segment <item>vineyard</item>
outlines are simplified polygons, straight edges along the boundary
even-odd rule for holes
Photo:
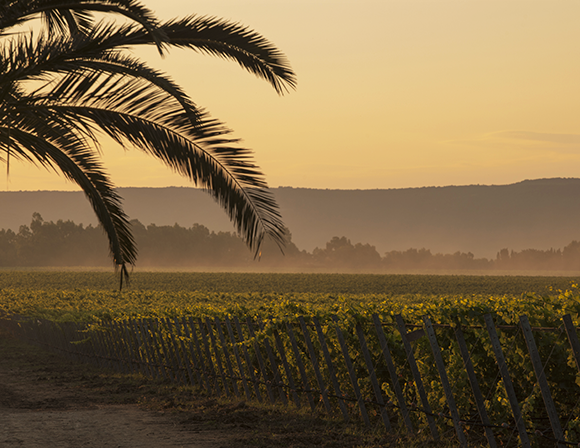
[[[501,446],[576,446],[580,441],[580,351],[576,329],[579,325],[580,296],[570,278],[513,277],[208,274],[145,273],[134,276],[130,289],[115,292],[114,277],[107,273],[0,272],[1,310],[6,325],[25,338],[76,359],[128,373],[137,373],[195,387],[201,393],[309,407],[374,427],[379,425],[398,438],[411,434],[427,434],[434,439],[454,437],[462,444]]]

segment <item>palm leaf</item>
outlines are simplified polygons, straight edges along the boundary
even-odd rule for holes
[[[158,22],[153,12],[135,0],[0,0],[0,33],[7,29],[23,23],[38,15],[42,15],[47,27],[49,34],[57,33],[62,36],[73,35],[80,33],[87,34],[92,30],[94,23],[92,12],[97,12],[121,15],[140,25],[155,43],[161,53],[163,52],[165,37],[158,27]]]
[[[67,125],[57,125],[56,120],[47,121],[47,126],[37,122],[37,116],[21,114],[16,119],[18,125],[11,133],[11,144],[16,155],[28,161],[54,170],[63,173],[66,178],[76,183],[83,190],[108,238],[111,255],[116,266],[120,267],[123,276],[127,277],[127,264],[134,264],[137,252],[130,229],[129,221],[121,206],[121,199],[114,190],[114,187],[103,170],[99,162],[89,148],[84,145],[82,141],[76,138],[69,139],[70,133],[67,133]],[[60,129],[62,133],[56,139],[51,137],[55,129]],[[27,132],[28,128],[32,128],[34,132]]]
[[[244,237],[249,246],[258,252],[264,235],[268,234],[282,246],[284,239],[283,226],[275,200],[269,191],[261,171],[253,162],[250,150],[233,146],[234,141],[227,138],[227,129],[219,122],[205,115],[201,115],[197,125],[193,126],[177,103],[172,106],[162,91],[152,92],[149,86],[138,86],[139,81],[118,84],[115,88],[121,90],[124,95],[117,95],[113,89],[108,96],[75,97],[77,104],[51,104],[46,106],[64,116],[74,117],[88,127],[94,124],[123,146],[133,146],[159,159],[175,171],[189,178],[194,184],[207,190],[226,210],[238,230]]]
[[[296,76],[284,54],[266,39],[254,31],[237,23],[211,17],[191,16],[183,19],[166,22],[159,25],[159,30],[166,36],[168,45],[177,47],[190,49],[236,62],[243,68],[253,74],[269,82],[276,91],[281,94],[296,87]],[[111,35],[105,45],[110,48],[131,45],[153,44],[151,36],[132,25],[127,25]]]
[[[0,150],[27,161],[60,172],[83,189],[108,236],[111,254],[116,265],[121,267],[122,279],[129,274],[125,265],[135,263],[136,253],[127,218],[121,207],[121,201],[98,159],[99,135],[102,131],[124,147],[134,147],[159,159],[173,170],[187,177],[196,185],[207,190],[225,210],[250,247],[258,253],[264,237],[268,235],[282,247],[285,240],[285,231],[277,205],[258,166],[254,163],[251,151],[237,146],[237,141],[226,126],[193,103],[183,90],[167,76],[128,54],[126,50],[132,45],[155,44],[160,51],[169,46],[186,48],[235,61],[246,70],[266,80],[280,93],[296,86],[296,78],[285,56],[260,35],[236,23],[213,18],[193,16],[160,24],[150,12],[134,0],[0,0],[0,33],[6,35],[5,29],[39,15],[44,17],[49,31],[56,35],[17,33],[0,48]],[[130,24],[94,23],[92,12],[119,13],[130,19]]]

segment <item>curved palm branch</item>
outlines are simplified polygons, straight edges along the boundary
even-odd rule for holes
[[[286,57],[261,35],[236,23],[209,17],[190,17],[158,24],[158,30],[165,38],[164,43],[168,46],[190,49],[237,62],[244,69],[269,83],[280,94],[296,87],[296,77]],[[154,36],[131,24],[119,27],[112,24],[106,25],[95,25],[87,36],[76,36],[77,41],[84,39],[84,43],[76,45],[77,51],[70,49],[57,59],[62,62],[65,58],[71,63],[99,58],[106,53],[116,49],[121,51],[131,46],[156,43]]]
[[[115,264],[121,268],[122,278],[127,276],[126,264],[134,264],[136,257],[136,250],[128,219],[121,207],[120,197],[116,194],[110,181],[83,135],[83,131],[67,120],[63,120],[56,114],[38,108],[25,98],[20,98],[19,105],[10,110],[10,124],[12,128],[9,133],[4,127],[0,129],[9,138],[0,140],[0,148],[5,149],[9,144],[15,157],[61,172],[69,179],[80,186],[89,200],[102,226],[109,237],[109,248]]]
[[[27,80],[34,79],[55,80],[53,75],[65,72],[57,84],[47,84],[36,92],[26,106],[38,116],[56,113],[67,122],[76,123],[75,132],[81,130],[96,142],[92,127],[98,126],[121,144],[129,143],[161,159],[172,168],[208,190],[226,210],[236,226],[251,247],[258,251],[264,235],[269,233],[279,244],[283,244],[283,227],[275,202],[267,190],[263,177],[256,166],[251,163],[249,150],[231,146],[236,140],[226,137],[229,132],[221,123],[208,117],[206,113],[196,108],[183,92],[169,80],[138,61],[124,56],[116,51],[89,51],[101,40],[84,37],[61,43],[40,39],[34,43],[25,39],[14,45],[3,59],[4,65],[13,68],[4,72],[7,79]]]
[[[140,78],[121,77],[113,75],[94,79],[87,91],[84,76],[68,75],[56,89],[59,93],[46,102],[47,107],[81,123],[88,129],[93,125],[98,126],[121,145],[129,144],[161,160],[175,171],[191,179],[193,183],[207,190],[224,207],[237,228],[249,245],[258,252],[264,234],[268,234],[283,245],[283,225],[274,200],[258,167],[251,162],[251,151],[232,145],[237,141],[228,137],[229,131],[222,123],[209,117],[204,111],[196,109],[196,121],[192,122],[188,113],[181,107],[181,103],[156,85]]]
[[[286,92],[291,88],[296,88],[296,76],[284,54],[279,51],[274,45],[258,33],[238,23],[217,18],[193,15],[182,19],[176,19],[160,24],[159,28],[167,38],[168,45],[190,49],[236,62],[251,73],[269,82],[279,94]],[[132,25],[111,36],[115,39],[125,36],[129,45],[153,43],[150,36]]]
[[[236,61],[247,70],[267,80],[280,93],[295,85],[295,76],[284,56],[261,36],[239,25],[215,19],[193,17],[156,25],[155,33],[134,24],[119,27],[112,25],[93,25],[89,14],[82,33],[71,32],[68,37],[48,38],[43,33],[34,39],[29,35],[20,35],[6,44],[0,52],[0,107],[5,110],[0,119],[0,150],[32,162],[61,171],[66,177],[80,185],[90,201],[109,238],[110,249],[115,264],[121,266],[122,276],[127,276],[126,263],[134,264],[136,252],[126,217],[111,183],[98,162],[98,130],[105,132],[121,145],[130,145],[158,158],[171,168],[206,190],[222,205],[249,246],[258,253],[264,236],[269,234],[281,248],[284,244],[284,227],[276,204],[258,167],[254,164],[249,150],[237,147],[227,128],[195,105],[171,79],[135,58],[123,54],[129,45],[158,44],[156,36],[162,36],[164,45],[190,48]],[[115,4],[135,5],[134,0],[86,0],[89,5]],[[81,2],[62,0],[63,11],[83,11]],[[56,6],[55,0],[37,0],[27,11],[39,12],[38,4]],[[30,92],[23,87],[27,81],[39,81],[41,86]],[[55,14],[63,20],[73,20],[65,14]],[[12,1],[25,9],[21,0]]]
[[[133,21],[140,24],[153,39],[161,52],[163,48],[164,35],[158,29],[158,22],[153,12],[134,0],[0,0],[0,33],[7,29],[23,23],[40,14],[44,18],[49,34],[72,35],[80,33],[87,34],[92,30],[94,23],[92,12],[99,12],[115,14],[120,14]]]

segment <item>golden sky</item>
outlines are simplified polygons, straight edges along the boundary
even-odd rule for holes
[[[542,177],[580,177],[580,3],[576,0],[542,1],[488,0],[426,1],[404,0],[263,0],[257,1],[236,0],[142,0],[164,19],[196,13],[218,16],[238,21],[265,35],[287,55],[298,75],[298,89],[281,97],[264,82],[241,70],[236,64],[185,51],[175,51],[163,60],[152,50],[138,52],[155,66],[171,74],[197,103],[232,128],[245,146],[253,149],[270,185],[317,188],[364,189],[479,184],[505,184]],[[185,186],[189,184],[155,160],[106,145],[105,162],[117,186]],[[55,174],[15,163],[3,189],[16,190],[67,190],[78,189]]]

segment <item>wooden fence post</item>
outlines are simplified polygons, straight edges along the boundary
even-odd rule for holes
[[[101,329],[97,330],[95,334],[100,346],[104,363],[108,368],[112,370],[117,370],[113,362],[111,355],[111,350],[109,344],[107,343],[106,336],[105,332],[108,332],[108,328],[103,329],[104,324],[101,324]]]
[[[251,360],[246,344],[243,342],[245,341],[241,325],[238,318],[234,315],[234,323],[236,327],[246,362],[248,368],[248,372],[250,376],[250,380],[252,381],[257,400],[262,403],[262,399],[261,392],[259,386],[259,379],[255,375],[254,367]]]
[[[126,335],[127,343],[130,349],[131,356],[133,361],[136,365],[136,369],[137,373],[145,374],[145,368],[144,364],[141,359],[139,349],[139,345],[135,342],[136,336],[136,332],[133,328],[131,320],[126,320],[122,322],[122,326]]]
[[[327,389],[320,371],[317,356],[313,345],[311,339],[310,335],[303,316],[299,316],[299,321],[310,356],[313,368],[315,373],[316,379],[318,384],[321,397],[327,411],[331,414],[332,410],[328,397]]]
[[[246,321],[250,337],[254,339],[254,348],[263,379],[266,387],[267,392],[272,404],[276,401],[271,386],[271,381],[268,376],[265,363],[262,356],[259,345],[254,332],[253,327],[253,323],[249,316],[248,318],[247,316]]]
[[[574,327],[570,314],[563,315],[563,320],[567,335],[571,346],[578,370],[580,373],[580,344],[576,330]]]
[[[164,380],[171,380],[167,373],[164,359],[160,350],[159,345],[156,341],[157,328],[158,324],[157,319],[147,319],[144,323],[145,325],[146,335],[148,342],[152,349],[152,353],[153,353],[157,363],[158,369],[161,375]]]
[[[296,390],[296,387],[291,368],[288,362],[286,354],[283,343],[277,330],[275,328],[272,332],[275,340],[279,355],[280,355],[283,365],[289,384],[294,402],[297,407],[300,408],[301,404],[299,396]]]
[[[308,399],[311,409],[315,410],[316,406],[311,392],[309,383],[305,368],[301,358],[296,339],[292,328],[290,323],[286,321],[286,326],[288,334],[289,335],[293,351],[299,370],[301,376],[303,387]]]
[[[474,394],[476,403],[482,424],[484,425],[485,432],[490,448],[496,448],[497,446],[489,418],[486,411],[485,404],[475,373],[472,362],[470,358],[469,351],[460,325],[458,324],[455,328],[455,334],[466,371],[467,372],[471,387]]]
[[[115,349],[110,340],[110,334],[111,330],[107,322],[101,322],[101,328],[100,335],[104,349],[106,353],[106,357],[109,365],[111,369],[117,372],[120,372],[120,369],[118,365],[116,356]]]
[[[225,319],[226,327],[227,328],[235,358],[237,364],[240,377],[245,393],[247,399],[250,400],[251,396],[250,392],[244,372],[243,365],[240,356],[235,337],[229,318],[226,315]]]
[[[558,444],[559,447],[565,447],[566,443],[560,443],[565,438],[562,430],[557,411],[552,398],[546,378],[544,368],[541,361],[533,335],[531,327],[527,316],[524,315],[520,317],[520,323],[526,342],[532,363],[540,388],[554,435],[555,439],[559,441]]]
[[[126,338],[123,333],[123,329],[121,323],[117,321],[112,321],[111,323],[114,329],[115,337],[119,348],[118,355],[122,364],[124,365],[127,373],[132,374],[133,372],[133,366],[132,359],[129,346],[127,342]]]
[[[508,397],[512,410],[520,438],[523,447],[527,448],[531,447],[530,443],[521,411],[515,392],[503,353],[491,314],[486,314],[484,317],[486,325],[491,341],[494,352]]]
[[[212,330],[212,323],[208,316],[205,320],[206,322],[207,330],[210,340],[212,346],[214,351],[216,363],[218,370],[220,376],[222,380],[222,384],[225,391],[227,397],[231,396],[230,395],[230,385],[226,375],[225,375],[215,337]]]
[[[195,351],[197,354],[197,358],[199,362],[199,368],[201,371],[201,377],[205,386],[207,392],[210,396],[212,393],[212,384],[208,376],[212,373],[209,370],[209,365],[207,369],[205,361],[204,363],[203,355],[197,335],[196,327],[193,319],[189,316],[188,321],[191,331],[191,337],[194,343]],[[188,326],[184,325],[184,331],[187,331],[187,327]]]
[[[83,362],[83,357],[81,351],[79,347],[75,342],[79,341],[79,336],[75,326],[74,322],[65,322],[65,334],[67,338],[67,342],[66,346],[71,356],[71,359],[77,362]]]
[[[427,316],[423,316],[423,320],[427,334],[431,347],[444,391],[455,429],[459,441],[462,446],[467,446],[467,441],[464,433],[462,429],[459,416],[451,388],[446,371],[440,348],[437,341],[436,337],[430,318]]]
[[[120,328],[120,331],[123,336],[124,343],[125,345],[131,372],[134,373],[139,373],[141,370],[141,365],[136,356],[133,346],[132,338],[132,334],[129,330],[127,326],[127,321],[122,321],[117,323]]]
[[[204,349],[205,349],[206,360],[209,367],[209,374],[213,379],[214,388],[217,394],[217,395],[221,395],[221,389],[219,386],[218,376],[215,371],[208,341],[204,330],[204,326],[200,318],[198,318],[197,321]]]
[[[413,426],[410,418],[409,413],[399,382],[398,377],[387,342],[382,326],[382,324],[377,313],[372,315],[373,320],[382,352],[384,358],[390,375],[394,390],[405,425],[409,434],[413,434]]]
[[[148,325],[148,321],[144,319],[140,319],[139,325],[145,346],[146,351],[148,356],[150,369],[154,374],[154,379],[161,378],[165,378],[164,374],[160,365],[160,361],[157,360],[156,355],[155,349],[151,343],[151,339]]]
[[[98,367],[102,368],[106,368],[107,366],[106,362],[100,341],[97,334],[98,330],[93,329],[90,334],[90,339],[94,355],[96,359]]]
[[[106,325],[108,330],[105,336],[108,343],[110,347],[110,355],[113,362],[117,371],[121,373],[125,372],[125,369],[122,360],[121,350],[118,343],[118,338],[114,337],[115,332],[112,321]]]
[[[83,360],[82,359],[77,348],[73,343],[76,339],[76,336],[72,321],[62,323],[64,339],[64,347],[66,351],[69,358],[70,359],[75,362],[79,362]]]
[[[351,382],[363,420],[367,426],[370,426],[370,422],[364,401],[358,385],[358,379],[354,370],[345,340],[344,339],[342,331],[339,325],[338,317],[334,315],[330,317],[335,321],[335,329],[339,343],[341,347],[343,355],[347,368]]]
[[[408,362],[414,378],[416,387],[420,397],[432,435],[435,440],[439,440],[439,436],[431,408],[428,401],[424,388],[420,373],[409,341],[405,322],[400,314],[395,316],[398,329],[402,337],[403,344],[407,357]]]
[[[275,358],[270,344],[267,335],[264,339],[264,344],[270,363],[272,367],[273,375],[273,384],[277,387],[281,400],[286,406],[288,402],[286,394],[283,387],[282,378]],[[262,332],[264,328],[263,323],[260,319],[259,323],[259,327]]]
[[[181,325],[177,317],[175,317],[173,322],[176,330],[177,336],[181,350],[182,355],[184,364],[189,378],[189,383],[194,387],[196,383],[191,367],[192,364],[189,359],[188,354],[192,357],[194,356],[192,348],[188,351],[186,347],[182,336]],[[201,384],[197,381],[197,385],[201,387]]]
[[[175,365],[172,353],[169,349],[170,347],[168,342],[167,345],[164,336],[163,338],[162,324],[162,320],[155,318],[157,332],[156,336],[161,346],[161,352],[163,355],[163,364],[167,371],[168,379],[172,382],[179,383],[179,374],[178,370]]]
[[[167,330],[169,337],[167,342],[176,374],[175,374],[176,382],[184,385],[188,384],[186,376],[186,371],[180,350],[174,335],[171,321],[167,316],[164,320]]]
[[[150,377],[154,378],[158,378],[158,373],[155,365],[154,364],[154,360],[151,354],[150,348],[148,342],[148,340],[144,334],[143,323],[143,319],[139,319],[135,321],[137,339],[139,343],[143,348],[144,355],[146,367]]]
[[[131,351],[131,356],[133,361],[136,365],[136,372],[145,375],[144,364],[141,359],[139,351],[139,345],[135,342],[136,338],[136,332],[132,326],[132,322],[130,319],[122,322],[122,326],[129,346]]]
[[[198,358],[193,342],[193,338],[190,334],[187,320],[184,316],[181,320],[175,317],[176,324],[183,332],[183,336],[187,342],[187,350],[184,346],[184,348],[188,353],[191,359],[190,363],[193,367],[193,369],[189,368],[194,375],[198,386],[202,389],[205,387],[202,376],[203,369]],[[183,343],[185,344],[185,340]]]
[[[218,317],[215,317],[214,320],[220,342],[221,343],[224,356],[226,363],[226,367],[232,382],[233,390],[235,395],[239,397],[239,391],[237,385],[237,379],[234,375],[233,369],[230,358],[229,351],[228,351],[224,335],[222,329],[222,324]]]
[[[333,385],[334,390],[337,397],[338,403],[344,419],[348,422],[350,418],[348,411],[343,399],[344,394],[341,389],[338,381],[336,377],[334,365],[332,361],[322,329],[320,324],[317,318],[313,315],[312,319],[314,323],[316,330],[326,362],[328,369],[329,376]]]
[[[378,383],[377,377],[367,345],[361,325],[357,323],[356,327],[356,331],[363,354],[375,396],[375,399],[378,404],[381,417],[384,425],[388,432],[392,430],[390,422],[382,395],[381,389]]]

